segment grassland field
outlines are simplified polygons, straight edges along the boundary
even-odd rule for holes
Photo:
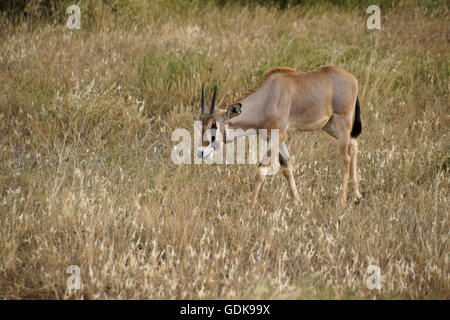
[[[312,1],[279,5],[264,2],[184,1],[93,0],[80,2],[81,30],[69,30],[66,25],[68,0],[46,10],[30,6],[26,16],[0,11],[0,299],[449,299],[449,130],[449,4],[445,1],[381,1],[381,30],[367,28],[366,2]],[[358,172],[363,199],[358,205],[338,206],[340,183],[339,158],[335,141],[323,132],[291,133],[287,141],[301,202],[292,201],[287,183],[282,173],[265,179],[255,211],[246,211],[256,169],[255,165],[176,165],[169,159],[173,147],[172,132],[179,127],[191,130],[199,115],[200,88],[203,81],[209,94],[218,83],[218,107],[225,107],[249,88],[254,87],[270,67],[284,66],[307,71],[326,65],[341,66],[358,78],[363,130],[359,140]],[[81,289],[68,290],[68,266],[80,266]],[[369,265],[380,267],[381,290],[367,288]]]

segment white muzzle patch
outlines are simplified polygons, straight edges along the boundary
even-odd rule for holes
[[[209,145],[205,147],[202,146],[197,148],[197,157],[203,159],[208,160],[213,158],[215,149],[210,144],[210,145]]]

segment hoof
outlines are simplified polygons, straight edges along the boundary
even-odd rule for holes
[[[300,201],[300,197],[295,197],[292,199],[295,205],[301,206],[302,204],[301,199]]]
[[[353,203],[358,204],[360,204],[364,197],[364,193],[362,196],[359,192],[357,192],[354,199],[353,198]]]

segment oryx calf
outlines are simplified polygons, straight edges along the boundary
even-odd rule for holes
[[[356,139],[361,132],[360,107],[358,99],[358,82],[352,74],[338,67],[327,66],[308,72],[297,72],[293,69],[281,67],[272,69],[266,73],[261,81],[255,88],[248,91],[235,103],[231,105],[226,109],[215,109],[216,91],[215,87],[209,115],[205,111],[205,102],[203,86],[202,91],[201,107],[202,137],[207,129],[212,131],[209,141],[203,141],[202,146],[198,148],[197,155],[204,158],[210,157],[216,148],[227,142],[227,129],[257,129],[279,129],[279,143],[271,143],[272,149],[269,151],[279,153],[279,159],[283,174],[288,180],[292,196],[298,201],[299,198],[293,175],[286,144],[287,133],[291,131],[309,131],[321,129],[337,139],[338,147],[341,159],[342,185],[342,194],[341,199],[345,204],[347,200],[347,187],[350,171],[350,180],[357,200],[361,197],[358,190],[357,167],[357,158],[358,144]],[[260,163],[256,174],[253,194],[249,205],[250,209],[254,208],[257,196],[271,163],[264,164]],[[221,133],[222,141],[216,141],[214,131]]]

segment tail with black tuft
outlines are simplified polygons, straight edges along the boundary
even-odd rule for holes
[[[352,138],[357,138],[360,134],[362,130],[362,125],[360,115],[360,105],[358,97],[357,98],[355,108],[355,117],[352,129],[351,134],[350,134]]]

